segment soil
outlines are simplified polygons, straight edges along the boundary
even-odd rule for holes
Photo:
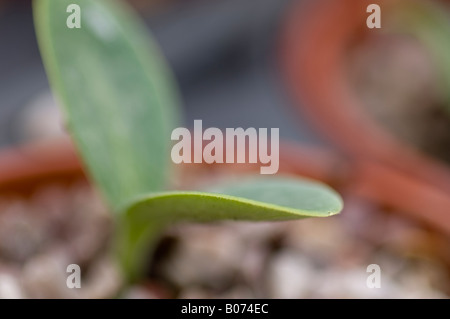
[[[2,198],[0,207],[0,298],[73,298],[77,297],[96,298],[107,296],[119,288],[120,279],[107,253],[112,230],[111,216],[87,185],[81,182],[67,189],[57,186],[50,186],[40,190],[30,198]],[[66,285],[67,267],[71,264],[78,264],[86,275],[83,279],[86,285],[82,290],[68,289]]]
[[[310,219],[293,222],[265,223],[245,223],[227,222],[205,225],[186,224],[173,226],[164,233],[152,262],[148,267],[148,276],[142,283],[121,291],[123,282],[109,249],[113,230],[111,216],[102,204],[97,194],[87,185],[81,182],[66,188],[46,187],[29,199],[13,198],[2,198],[0,208],[0,298],[105,298],[119,296],[123,298],[331,298],[339,297],[350,298],[435,298],[448,297],[449,268],[443,261],[450,260],[445,240],[411,223],[351,197],[346,199],[346,211],[340,216],[324,219]],[[67,289],[67,266],[74,263],[79,264],[82,270],[82,289]],[[380,289],[369,289],[366,285],[369,264],[379,264],[382,272]]]

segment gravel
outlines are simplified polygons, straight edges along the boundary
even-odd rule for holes
[[[185,224],[175,225],[166,230],[160,242],[152,264],[148,266],[148,275],[140,284],[123,289],[123,279],[112,256],[110,244],[114,231],[111,216],[100,200],[98,194],[85,183],[81,182],[66,188],[49,186],[30,198],[2,198],[0,207],[0,298],[107,298],[119,296],[123,298],[448,298],[449,278],[447,239],[369,204],[350,198],[346,209],[341,215],[324,219],[307,219],[293,222],[249,223],[226,222],[210,224]],[[81,265],[82,284],[80,289],[68,289],[66,283],[68,276],[67,267],[71,264]],[[369,274],[366,267],[371,264],[378,264],[381,269],[381,288],[368,289],[366,282]]]

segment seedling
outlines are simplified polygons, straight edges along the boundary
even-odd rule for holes
[[[129,281],[137,280],[142,273],[148,253],[162,229],[172,222],[187,221],[204,222],[222,220],[274,221],[312,217],[324,217],[336,214],[342,209],[342,200],[333,190],[316,182],[301,179],[261,176],[218,187],[211,193],[192,191],[165,191],[174,166],[170,159],[171,133],[176,126],[180,112],[177,92],[171,74],[154,41],[147,35],[145,27],[125,4],[110,0],[34,0],[34,12],[38,41],[51,85],[63,108],[67,125],[88,173],[113,212],[117,222],[117,236],[115,245],[122,270]],[[67,7],[74,3],[80,6],[82,15],[81,28],[66,28]]]

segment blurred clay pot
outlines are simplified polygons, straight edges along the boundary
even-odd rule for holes
[[[69,138],[64,137],[7,149],[0,150],[0,193],[18,193],[25,194],[33,192],[34,190],[44,184],[57,183],[65,183],[80,178],[85,178],[75,150]]]
[[[375,29],[368,29],[366,25],[368,3],[357,0],[322,0],[296,3],[289,12],[282,33],[280,54],[283,70],[294,99],[321,133],[339,147],[345,158],[346,165],[349,170],[348,186],[356,193],[414,217],[425,223],[450,235],[450,171],[449,166],[414,149],[384,129],[367,113],[350,82],[346,70],[346,58],[351,47],[365,32],[380,32]],[[389,5],[404,0],[384,1],[374,1],[384,10],[389,10]]]

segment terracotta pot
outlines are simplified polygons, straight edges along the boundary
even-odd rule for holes
[[[85,178],[79,161],[73,146],[69,138],[58,138],[50,140],[8,149],[4,149],[0,151],[0,193],[16,193],[27,194],[43,184],[54,183],[65,183],[77,178]]]
[[[70,138],[64,137],[4,150],[0,150],[0,194],[16,193],[21,194],[28,194],[45,184],[58,183],[67,183],[74,179],[86,179],[81,162]],[[280,148],[280,172],[308,177],[324,181],[330,184],[337,185],[339,180],[343,179],[343,168],[336,169],[341,164],[341,158],[329,151],[310,147],[306,147],[284,142]],[[260,164],[232,164],[220,165],[198,164],[185,165],[180,168],[188,175],[208,174],[214,171],[222,170],[253,173],[259,170]],[[190,174],[191,170],[196,172]]]
[[[367,3],[359,0],[323,0],[297,3],[290,11],[283,30],[280,54],[285,75],[293,96],[302,110],[322,133],[339,147],[347,157],[347,166],[351,171],[352,181],[350,185],[353,190],[361,195],[408,214],[450,235],[450,170],[448,166],[421,153],[410,147],[389,133],[379,125],[366,113],[345,73],[345,58],[349,48],[363,32],[377,32],[366,27],[367,12]],[[384,10],[396,0],[376,1]]]

